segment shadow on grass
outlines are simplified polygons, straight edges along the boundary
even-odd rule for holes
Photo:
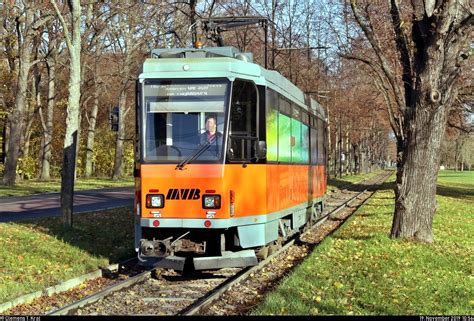
[[[474,201],[474,188],[464,187],[465,188],[451,186],[439,185],[438,183],[436,191],[437,196],[438,195],[462,199],[473,199]]]
[[[436,193],[438,195],[456,198],[463,199],[474,199],[474,189],[472,185],[459,183],[457,186],[449,186],[438,183]],[[395,182],[385,182],[377,188],[379,191],[388,190],[395,190]],[[395,197],[385,197],[375,196],[374,199],[395,199]],[[452,177],[457,177],[456,175]]]
[[[382,212],[366,213],[362,213],[356,215],[359,217],[366,217],[383,216],[391,216],[395,213],[392,211],[388,211],[386,212]]]
[[[388,190],[394,190],[395,186],[395,182],[386,182],[382,183],[382,184],[378,186],[377,190],[379,191]]]
[[[381,196],[375,195],[377,196],[372,197],[372,199],[381,200],[394,200],[395,198],[395,196],[390,196],[384,197],[386,196]]]
[[[3,198],[10,197],[28,195],[32,195],[41,193],[45,193],[55,191],[54,189],[48,188],[39,188],[35,186],[15,186],[13,187],[0,184],[0,198],[5,197]]]
[[[465,175],[465,173],[469,173],[469,171],[459,172],[456,173],[458,174],[445,174],[440,171],[439,173],[439,177],[442,178],[450,177],[451,178],[457,178],[464,177]]]
[[[353,184],[353,182],[339,178],[329,178],[327,182],[327,184],[335,187],[339,188],[343,187],[347,185]]]
[[[341,235],[337,234],[339,235],[333,235],[334,240],[335,239],[346,240],[358,240],[365,241],[373,239],[376,236],[370,235]]]
[[[48,234],[54,237],[67,245],[82,249],[93,256],[108,258],[110,263],[119,262],[134,256],[134,226],[133,221],[132,208],[127,207],[112,210],[108,210],[95,213],[78,214],[74,215],[72,228],[67,228],[62,225],[61,217],[51,217],[37,220],[16,222],[16,224],[30,227],[37,231]]]
[[[339,189],[343,187],[347,190],[350,191],[359,191],[360,189],[361,188],[357,185],[361,182],[352,182],[347,180],[336,178],[332,178],[328,179],[328,185],[330,185],[339,188]],[[395,186],[395,182],[384,182],[384,183],[380,185],[377,189],[378,190],[384,190],[389,189],[393,190]]]
[[[393,198],[373,198],[373,200],[385,200],[383,203],[381,202],[375,204],[369,203],[364,204],[364,207],[380,207],[389,206],[393,206],[395,203]]]
[[[444,178],[451,177],[457,178],[461,175],[444,175],[440,173],[439,176]]]

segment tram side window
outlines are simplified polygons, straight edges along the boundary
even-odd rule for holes
[[[311,151],[311,164],[317,164],[318,160],[318,156],[317,133],[317,129],[313,126],[315,126],[315,121],[314,117],[311,117],[310,139]]]
[[[267,105],[266,108],[266,132],[267,154],[267,161],[278,161],[278,94],[274,91],[270,89],[267,89],[266,98]]]
[[[231,161],[250,161],[255,160],[255,148],[257,140],[256,115],[257,115],[257,91],[256,87],[253,83],[248,81],[236,80],[233,86],[233,90],[230,114],[230,135],[228,156]]]
[[[302,146],[301,123],[300,121],[301,117],[301,113],[299,107],[293,104],[292,109],[291,132],[291,140],[292,150],[291,154],[293,163],[301,163],[302,159],[301,155],[302,153]]]
[[[301,162],[305,164],[309,164],[309,154],[310,150],[309,145],[309,126],[303,123],[301,126],[301,135],[302,139],[301,154]]]
[[[325,159],[324,140],[324,123],[321,119],[317,119],[317,128],[318,134],[317,132],[318,156],[318,164],[323,164],[325,163]]]
[[[292,146],[291,127],[291,104],[280,96],[279,101],[279,108],[280,110],[278,120],[278,131],[279,135],[278,144],[279,149],[278,150],[278,162],[292,162],[291,153]]]

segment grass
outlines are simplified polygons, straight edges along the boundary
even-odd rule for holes
[[[338,231],[321,243],[309,258],[295,269],[265,300],[253,313],[259,315],[278,314],[301,315],[336,314],[349,315],[403,315],[407,314],[450,315],[471,315],[474,308],[474,259],[472,234],[474,235],[474,172],[455,173],[446,171],[440,173],[437,199],[439,206],[433,225],[435,240],[434,244],[425,244],[389,239],[388,235],[391,226],[394,203],[394,193],[387,184],[387,189],[380,191],[365,205]]]
[[[470,171],[458,172],[450,170],[444,170],[439,172],[438,179],[437,190],[437,194],[439,195],[461,199],[471,200],[474,199],[474,171]]]
[[[0,303],[8,301],[21,295],[33,292],[83,274],[90,272],[114,262],[118,262],[134,255],[133,245],[134,235],[132,208],[124,208],[100,212],[78,215],[74,217],[74,225],[72,229],[66,229],[62,227],[60,218],[48,218],[18,223],[0,223]]]
[[[0,197],[22,196],[40,193],[55,192],[59,192],[61,187],[61,182],[58,178],[54,180],[48,181],[28,180],[18,181],[16,186],[12,187],[0,185]],[[134,182],[133,177],[128,177],[115,181],[109,178],[80,178],[75,181],[75,190],[79,190],[94,189],[114,187],[133,186]]]

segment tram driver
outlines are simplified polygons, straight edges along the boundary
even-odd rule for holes
[[[205,122],[206,131],[200,135],[200,145],[205,145],[203,144],[209,143],[217,147],[218,146],[222,146],[223,135],[221,132],[217,131],[217,121],[215,116],[208,116],[206,119],[206,124]]]

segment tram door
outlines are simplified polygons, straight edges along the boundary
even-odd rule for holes
[[[257,120],[258,106],[257,89],[254,83],[248,81],[236,80],[233,85],[232,99],[231,101],[230,118],[229,145],[227,155],[229,161],[244,162],[256,161],[256,145],[258,141],[257,134]]]

